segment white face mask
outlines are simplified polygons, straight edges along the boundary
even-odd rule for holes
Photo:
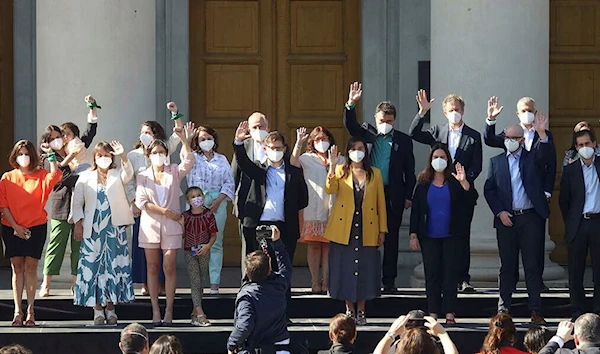
[[[329,148],[330,147],[330,143],[326,141],[319,141],[314,143],[314,147],[317,151],[321,153],[325,153]]]
[[[28,155],[20,155],[16,157],[16,161],[18,165],[24,168],[28,167],[30,164],[30,156]]]
[[[440,172],[444,171],[447,167],[447,161],[444,159],[439,157],[432,160],[431,165],[436,172]]]
[[[449,123],[454,124],[456,124],[460,122],[462,118],[462,116],[459,112],[455,111],[450,111],[452,112],[447,112],[445,115],[449,122]]]
[[[282,151],[278,151],[270,149],[267,149],[266,153],[267,157],[271,162],[275,163],[280,162],[284,155],[284,152]]]
[[[147,147],[151,144],[154,139],[155,138],[151,135],[146,133],[142,133],[139,138],[142,144],[146,147]]]
[[[585,147],[580,148],[578,151],[579,155],[584,159],[589,159],[593,156],[595,151],[594,148],[585,146]]]
[[[364,158],[365,154],[363,151],[357,150],[353,150],[348,153],[348,158],[349,156],[350,160],[356,163],[360,163]]]
[[[52,149],[56,151],[60,150],[64,145],[63,139],[61,138],[57,138],[53,140],[49,143],[49,144]]]
[[[511,139],[505,139],[504,144],[507,150],[511,153],[515,152],[516,151],[520,148],[520,144],[518,141]]]
[[[96,157],[95,161],[97,166],[102,169],[108,169],[112,163],[112,158],[105,156],[98,156],[100,157]]]
[[[377,125],[377,129],[378,133],[385,135],[389,133],[393,128],[394,127],[390,124],[388,123],[378,123]]]
[[[214,140],[204,140],[199,143],[200,148],[204,151],[207,152],[211,151],[215,145]]]
[[[150,156],[150,160],[152,165],[158,167],[164,165],[166,161],[166,156],[164,153],[161,153],[157,154],[151,154]]]
[[[268,134],[269,133],[265,130],[261,130],[255,129],[250,132],[251,137],[254,141],[261,142],[265,139]]]
[[[521,123],[525,125],[528,125],[532,124],[535,118],[535,115],[531,112],[521,112],[518,116]]]

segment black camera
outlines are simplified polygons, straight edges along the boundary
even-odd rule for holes
[[[429,329],[425,326],[426,319],[425,321],[425,312],[421,310],[413,310],[408,313],[409,319],[407,323],[406,324],[406,329],[416,328],[425,330]]]
[[[267,241],[272,241],[272,230],[271,226],[267,225],[260,225],[256,227],[256,239],[261,248],[263,248],[263,249],[267,247]]]

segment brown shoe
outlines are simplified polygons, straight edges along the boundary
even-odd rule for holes
[[[532,324],[541,325],[546,325],[547,323],[543,316],[535,311],[532,311],[531,314],[531,322]]]

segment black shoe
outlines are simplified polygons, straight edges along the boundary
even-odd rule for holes
[[[475,293],[476,291],[473,286],[472,286],[468,283],[470,282],[464,281],[459,285],[460,292],[461,291],[464,293]]]
[[[382,293],[388,295],[393,294],[397,294],[399,293],[398,289],[394,286],[384,286],[383,289]]]
[[[287,322],[287,326],[293,326],[294,324],[288,317]]]
[[[532,311],[531,314],[531,324],[536,325],[541,325],[539,326],[546,325],[547,325],[547,323],[543,316],[535,311]]]
[[[546,293],[550,292],[550,290],[543,282],[542,284],[541,293]]]

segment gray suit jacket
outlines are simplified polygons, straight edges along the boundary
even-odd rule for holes
[[[581,349],[574,349],[560,348],[558,343],[551,341],[547,343],[545,347],[538,354],[569,354],[573,353],[582,354],[600,354],[600,343],[592,343],[583,345]]]

